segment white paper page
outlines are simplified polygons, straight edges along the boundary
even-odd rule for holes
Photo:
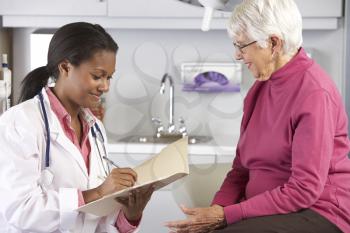
[[[103,216],[107,215],[116,209],[120,204],[115,201],[116,197],[128,196],[129,192],[133,190],[147,188],[151,185],[155,186],[155,190],[159,189],[189,174],[188,155],[188,138],[186,137],[175,142],[162,149],[160,153],[154,156],[140,165],[134,168],[134,169],[138,175],[137,183],[135,186],[119,191],[87,204],[78,208],[78,211],[89,213],[99,216]]]

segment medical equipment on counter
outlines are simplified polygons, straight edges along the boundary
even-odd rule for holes
[[[1,113],[5,112],[9,107],[10,109],[10,98],[9,98],[11,94],[11,78],[12,74],[10,69],[8,67],[8,63],[7,54],[2,54],[2,64],[0,70],[0,102],[2,102],[2,106]]]

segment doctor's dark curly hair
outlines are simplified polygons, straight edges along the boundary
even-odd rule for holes
[[[28,74],[21,83],[21,90],[19,102],[22,102],[32,98],[38,94],[44,86],[48,84],[49,77],[57,79],[59,75],[58,65],[63,61],[66,60],[75,66],[79,66],[81,63],[90,59],[98,52],[103,51],[108,51],[117,53],[118,49],[118,45],[113,39],[100,25],[83,22],[77,22],[65,25],[57,30],[53,36],[50,42],[47,59],[48,61],[47,65],[35,69]]]

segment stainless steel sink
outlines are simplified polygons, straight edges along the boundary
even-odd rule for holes
[[[139,143],[143,143],[164,144],[168,144],[173,142],[181,138],[183,136],[179,135],[173,135],[169,136],[162,136],[158,138],[154,136],[130,136],[123,138],[119,140],[120,142]],[[211,141],[213,137],[207,136],[188,136],[188,143],[191,144],[198,144],[207,143]]]

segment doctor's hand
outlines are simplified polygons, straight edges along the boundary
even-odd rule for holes
[[[153,194],[154,188],[153,186],[144,186],[146,187],[139,188],[130,192],[128,196],[129,197],[122,197],[116,198],[116,201],[122,204],[122,210],[126,218],[130,221],[137,221],[141,219],[142,215],[142,213],[145,207],[150,199],[152,194]]]
[[[226,226],[226,221],[225,219],[223,207],[218,205],[214,205],[206,208],[186,208],[185,206],[181,206],[182,211],[187,215],[187,219],[178,221],[168,222],[164,225],[170,228],[171,233],[177,232],[178,233],[207,233],[212,232],[216,229],[222,228]]]
[[[115,192],[125,189],[125,188],[132,187],[135,183],[137,179],[137,174],[135,171],[130,168],[114,168],[108,176],[101,185],[93,189],[87,190],[82,192],[84,198],[84,202],[87,203],[102,198],[102,197]]]
[[[101,196],[102,197],[109,194],[122,190],[129,187],[132,187],[135,183],[137,179],[137,173],[133,170],[130,168],[114,168],[108,176],[101,185],[97,187],[99,192]]]

